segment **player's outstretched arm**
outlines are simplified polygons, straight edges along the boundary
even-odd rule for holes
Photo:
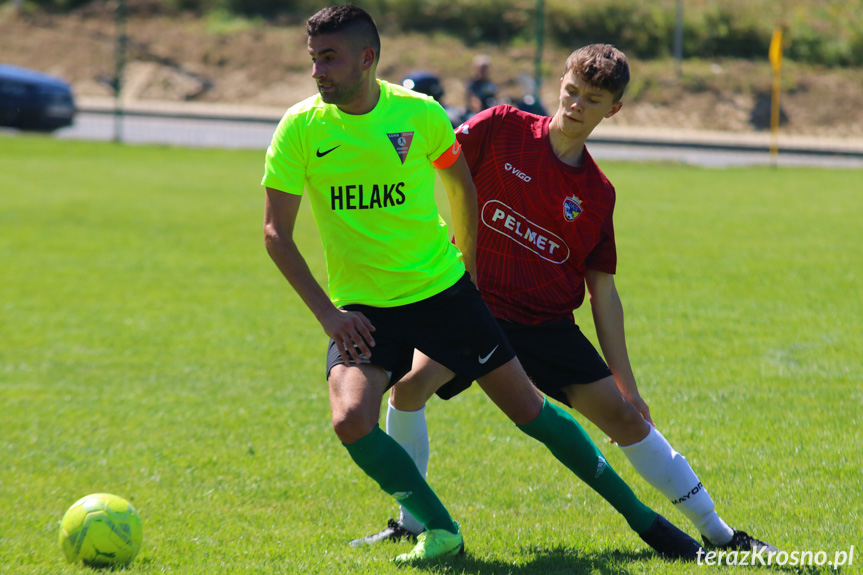
[[[453,233],[457,247],[462,252],[465,266],[473,281],[477,281],[476,265],[475,261],[478,213],[476,189],[474,185],[470,171],[463,156],[459,157],[449,168],[438,169],[438,173],[446,189],[449,201],[452,221]]]
[[[357,362],[359,357],[355,343],[361,352],[370,358],[374,340],[370,332],[375,330],[369,320],[360,312],[348,312],[340,310],[334,306],[311,272],[293,239],[293,232],[302,196],[283,192],[267,187],[266,192],[264,230],[266,249],[276,265],[307,306],[315,315],[327,335],[334,340],[346,366],[350,355]]]
[[[645,401],[641,398],[626,347],[623,306],[615,284],[613,275],[595,270],[587,269],[586,281],[598,342],[619,389],[626,399],[635,406],[646,420],[652,424],[649,408]]]

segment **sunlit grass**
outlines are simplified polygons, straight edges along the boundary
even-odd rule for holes
[[[57,544],[58,523],[65,509],[84,494],[108,490],[131,500],[144,520],[144,547],[128,572],[191,575],[221,573],[447,573],[514,574],[601,573],[638,574],[703,573],[703,568],[658,560],[607,504],[564,470],[542,447],[517,431],[476,388],[446,403],[433,399],[427,410],[433,449],[429,480],[464,529],[468,554],[445,564],[398,570],[388,561],[406,545],[352,550],[345,541],[380,528],[397,509],[352,462],[330,429],[326,385],[323,376],[325,335],[268,259],[261,240],[263,152],[134,147],[0,137],[0,390],[4,410],[0,422],[0,574],[87,573],[89,569],[67,566]],[[838,551],[861,545],[863,486],[861,482],[861,296],[863,196],[857,171],[755,168],[715,170],[663,165],[610,163],[602,165],[617,187],[618,287],[625,303],[630,353],[643,392],[663,433],[690,460],[728,522],[790,550]],[[697,535],[592,426],[584,424],[611,463],[645,502]],[[316,276],[324,273],[317,233],[305,203],[297,236]],[[583,308],[576,319],[592,337],[590,313]]]

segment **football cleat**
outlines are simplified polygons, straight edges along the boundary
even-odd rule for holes
[[[668,559],[678,559],[690,561],[696,561],[700,555],[705,553],[703,547],[694,539],[672,524],[658,513],[655,519],[647,531],[639,535],[641,539],[656,551],[661,556]]]
[[[454,556],[464,552],[464,544],[458,523],[454,523],[457,530],[455,534],[443,529],[434,529],[425,531],[417,537],[417,544],[411,552],[396,556],[393,561],[398,564],[403,564],[448,557]]]
[[[407,539],[413,542],[417,541],[417,535],[404,527],[397,521],[393,519],[389,519],[386,527],[381,531],[362,538],[352,540],[349,544],[353,547],[358,547],[366,545],[371,545],[386,541],[394,542],[398,542],[403,539]]]
[[[706,537],[702,536],[704,542],[706,547],[729,550],[759,551],[766,553],[778,553],[779,549],[771,544],[758,540],[742,531],[734,530],[732,538],[729,542],[723,545],[715,545],[709,541]]]

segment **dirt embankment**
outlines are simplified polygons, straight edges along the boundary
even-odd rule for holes
[[[302,23],[288,26],[213,21],[158,15],[130,17],[126,23],[125,97],[133,99],[211,102],[284,108],[314,92]],[[687,62],[677,71],[673,62],[631,62],[633,78],[623,112],[609,121],[611,125],[753,132],[769,128],[771,69],[765,58],[764,62],[727,61]],[[111,12],[89,9],[70,16],[21,17],[7,4],[0,9],[0,62],[30,67],[64,77],[72,83],[77,96],[111,96],[110,80],[116,71],[117,25]],[[503,95],[518,99],[525,92],[524,79],[534,76],[535,56],[533,45],[510,48],[466,46],[453,38],[441,36],[398,35],[384,29],[379,77],[399,82],[408,71],[419,69],[433,70],[443,78],[446,103],[457,106],[464,103],[464,78],[470,73],[471,59],[481,52],[492,58],[492,75]],[[863,138],[863,106],[859,105],[863,86],[863,71],[826,69],[798,66],[786,61],[782,77],[782,132],[787,134]],[[556,107],[557,77],[568,50],[545,48],[541,100],[550,111]]]

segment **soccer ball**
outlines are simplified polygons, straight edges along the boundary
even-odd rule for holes
[[[133,506],[122,497],[105,493],[96,493],[82,498],[73,504],[62,518],[59,536],[60,545],[69,563],[81,561],[86,565],[95,567],[121,565],[131,562],[139,551],[143,540],[142,525],[140,518]]]

